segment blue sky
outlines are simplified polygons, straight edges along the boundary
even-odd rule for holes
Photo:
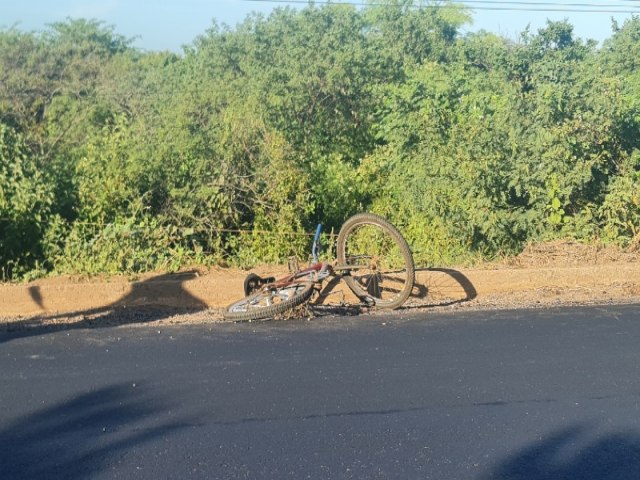
[[[213,20],[233,26],[240,22],[252,11],[269,13],[272,9],[287,4],[238,0],[0,0],[0,27],[16,26],[25,31],[42,30],[49,23],[63,20],[68,17],[77,18],[97,19],[115,27],[116,32],[127,37],[140,37],[133,44],[147,50],[170,50],[179,52],[182,45],[189,44],[211,26]],[[611,16],[621,23],[632,14],[558,12],[498,11],[477,10],[473,15],[474,25],[466,27],[466,31],[488,30],[509,38],[515,38],[529,23],[533,31],[545,25],[546,19],[560,20],[567,18],[573,25],[576,36],[583,38],[594,38],[600,42],[611,35]],[[540,2],[551,2],[557,4],[575,3],[605,5],[600,9],[619,10],[614,5],[623,5],[622,9],[629,10],[636,9],[640,16],[640,0],[536,0]],[[492,4],[497,7],[505,4]]]

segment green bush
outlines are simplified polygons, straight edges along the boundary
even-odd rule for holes
[[[34,157],[29,155],[22,137],[6,125],[0,123],[0,279],[10,280],[27,274],[32,270],[47,268],[46,259],[43,254],[43,237],[52,211],[54,197],[52,189],[40,171]]]
[[[386,0],[359,9],[351,5],[309,5],[301,9],[278,8],[268,16],[252,15],[235,28],[213,25],[180,54],[139,51],[111,28],[95,21],[73,20],[54,24],[45,32],[23,33],[14,28],[0,31],[0,274],[2,279],[32,278],[49,272],[124,273],[178,269],[193,263],[247,265],[282,261],[293,254],[306,258],[315,224],[323,223],[327,235],[353,213],[369,210],[385,215],[398,225],[413,247],[418,265],[452,265],[517,253],[530,242],[566,238],[626,245],[638,236],[640,175],[640,65],[637,58],[640,16],[614,26],[612,37],[602,46],[575,37],[569,22],[550,22],[536,32],[525,31],[516,42],[485,32],[462,34],[461,27],[470,20],[464,7],[436,8],[414,0]]]

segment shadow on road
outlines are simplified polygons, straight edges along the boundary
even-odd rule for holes
[[[543,441],[535,443],[502,462],[487,476],[485,480],[571,480],[575,479],[586,480],[626,480],[638,477],[640,470],[640,434],[633,432],[620,432],[599,437],[592,427],[584,426],[576,426],[559,431]]]
[[[130,292],[111,304],[98,308],[74,311],[51,315],[37,315],[24,320],[9,322],[0,333],[0,343],[15,338],[37,335],[56,330],[67,329],[102,328],[118,325],[147,323],[164,319],[174,314],[200,311],[208,308],[206,304],[189,293],[184,287],[184,283],[195,278],[198,274],[194,270],[173,274],[162,274],[133,284]],[[38,286],[29,287],[29,293],[33,301],[42,308],[44,301]],[[167,303],[175,306],[167,307]],[[163,299],[162,304],[157,299]]]
[[[0,343],[17,338],[44,334],[53,331],[67,329],[102,328],[131,324],[143,324],[165,319],[175,314],[191,313],[208,309],[206,304],[189,293],[183,284],[196,277],[198,272],[190,271],[177,274],[163,274],[133,284],[130,292],[114,303],[98,308],[68,312],[62,314],[33,316],[23,320],[9,322],[0,332]],[[446,306],[462,303],[474,299],[478,294],[471,281],[460,271],[444,268],[417,268],[415,286],[409,299],[401,309],[405,310]],[[355,300],[346,300],[341,290],[336,287],[343,281],[338,277],[333,277],[324,285],[319,300],[310,305],[311,314],[315,316],[356,316],[368,310],[367,306]],[[32,286],[29,291],[32,300],[42,308],[46,302],[37,286]],[[168,302],[175,307],[166,307]]]
[[[47,479],[72,479],[89,478],[102,471],[114,456],[121,456],[137,446],[187,426],[186,422],[157,424],[158,412],[166,410],[168,406],[139,387],[134,388],[133,384],[116,384],[43,409],[8,423],[4,423],[0,428],[0,470],[2,478]],[[128,478],[125,471],[121,477]]]

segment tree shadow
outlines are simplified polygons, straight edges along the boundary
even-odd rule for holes
[[[88,478],[106,468],[112,463],[111,459],[133,448],[174,431],[184,428],[193,423],[184,421],[159,424],[152,419],[157,418],[157,412],[167,410],[168,406],[139,386],[135,388],[129,383],[112,385],[38,411],[8,423],[0,424],[0,470],[2,478],[57,479],[72,479]]]
[[[598,436],[594,427],[580,425],[558,431],[544,441],[533,444],[503,461],[486,476],[486,480],[626,480],[640,477],[640,435],[630,431]]]
[[[4,332],[0,332],[0,343],[9,339],[32,336],[63,329],[105,328],[117,325],[147,323],[167,318],[176,313],[185,313],[205,310],[209,307],[185,288],[184,283],[197,277],[197,271],[184,272],[158,275],[132,284],[130,292],[111,304],[92,309],[78,310],[48,315],[35,315],[19,321],[13,321],[5,325]],[[28,290],[34,303],[44,309],[45,300],[38,286],[31,286]]]

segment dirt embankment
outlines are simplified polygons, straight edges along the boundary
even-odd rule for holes
[[[486,308],[515,308],[571,304],[584,304],[640,302],[640,249],[619,250],[567,242],[556,242],[527,248],[521,255],[506,262],[484,265],[477,268],[417,268],[415,290],[404,311],[424,309]],[[118,323],[186,323],[219,321],[223,307],[242,296],[242,286],[246,271],[231,269],[192,270],[174,274],[147,275],[133,282],[125,278],[93,279],[71,278],[50,278],[26,284],[0,284],[0,323],[11,329],[30,326],[69,325],[79,326]],[[341,313],[340,305],[357,301],[341,282],[328,283],[316,303],[324,303],[323,311]],[[260,268],[253,270],[260,274],[275,273],[273,269]]]

